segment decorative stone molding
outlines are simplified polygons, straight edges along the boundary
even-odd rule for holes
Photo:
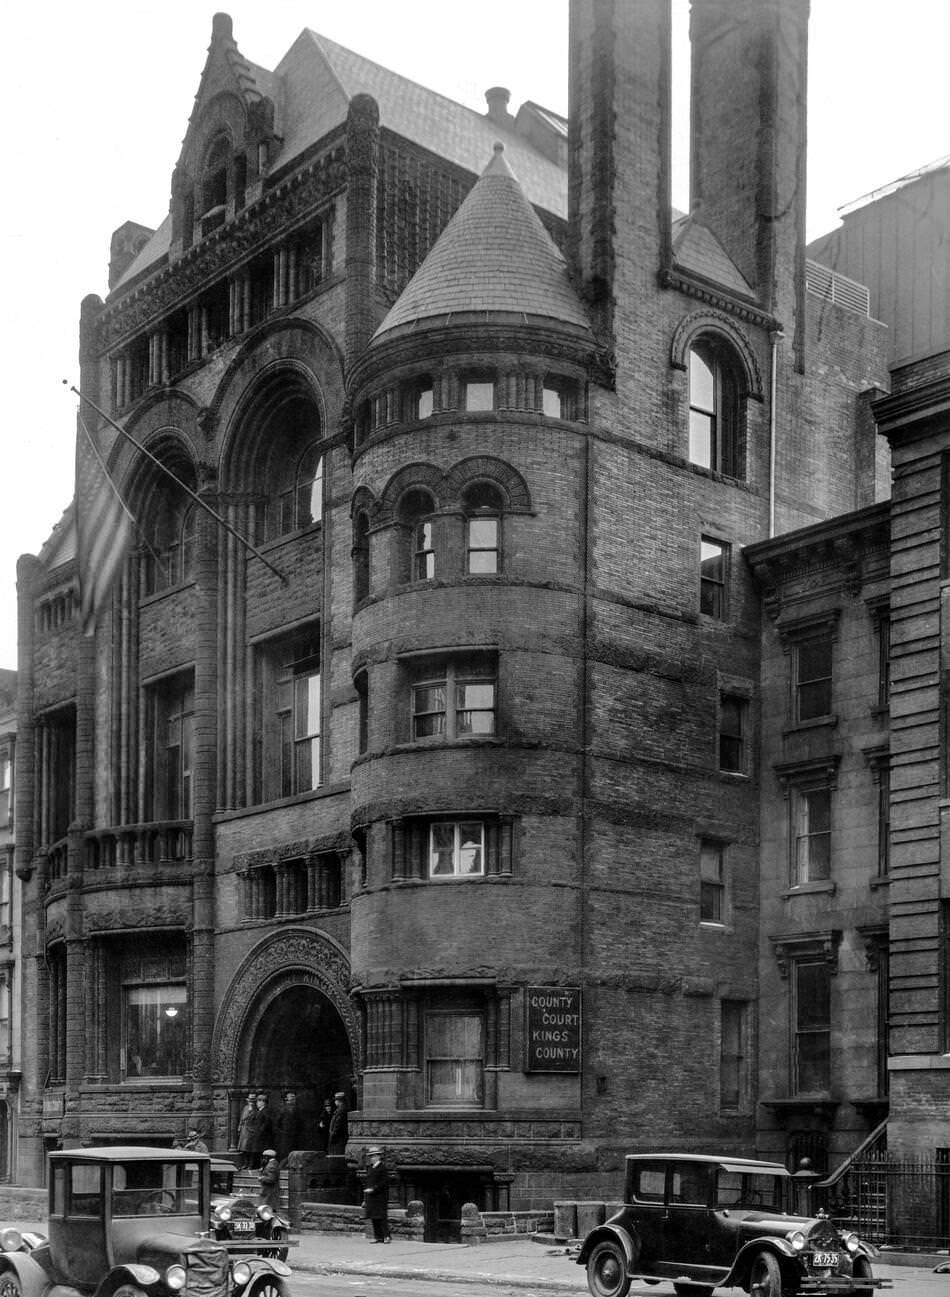
[[[256,1030],[267,1011],[280,994],[294,986],[308,986],[318,991],[329,1000],[342,1022],[348,1038],[355,1074],[361,1070],[358,1016],[349,994],[351,965],[343,949],[328,935],[310,929],[284,928],[253,949],[238,969],[224,997],[216,1020],[211,1046],[211,1076],[214,1083],[225,1084],[246,1073],[250,1050]]]
[[[840,930],[835,929],[822,932],[809,932],[785,934],[770,937],[780,974],[784,980],[788,977],[790,965],[796,960],[819,957],[826,963],[832,976],[838,972],[838,949],[842,934]]]
[[[865,946],[865,954],[868,971],[875,973],[881,969],[882,963],[882,956],[886,956],[889,949],[889,930],[886,924],[858,925],[857,930]]]
[[[689,350],[698,339],[705,336],[713,336],[728,343],[738,359],[743,376],[746,396],[759,401],[764,400],[764,387],[755,354],[746,336],[728,316],[712,310],[694,312],[683,319],[676,328],[671,343],[670,363],[675,368],[683,370],[687,368]]]

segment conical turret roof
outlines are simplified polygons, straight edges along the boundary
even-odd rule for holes
[[[374,335],[374,341],[446,316],[503,315],[548,319],[590,332],[589,320],[569,280],[566,261],[546,230],[504,157],[504,146],[496,142],[494,156]]]

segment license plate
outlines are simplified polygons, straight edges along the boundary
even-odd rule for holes
[[[813,1259],[813,1265],[817,1268],[835,1268],[838,1266],[839,1258],[838,1254],[833,1252],[815,1252]]]
[[[232,1228],[235,1233],[253,1233],[255,1226],[253,1221],[241,1220],[236,1220],[232,1222]]]

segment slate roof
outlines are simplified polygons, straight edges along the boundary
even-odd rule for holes
[[[695,215],[685,215],[674,219],[672,227],[672,250],[675,261],[684,269],[692,271],[721,286],[749,297],[754,297],[754,291],[717,238]]]
[[[496,142],[492,159],[375,333],[374,340],[431,319],[461,314],[470,319],[473,313],[512,314],[558,321],[590,332],[587,316],[569,280],[566,261],[548,234],[507,161],[504,146]]]

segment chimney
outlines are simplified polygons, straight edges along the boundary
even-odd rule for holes
[[[515,120],[507,109],[510,98],[510,91],[506,88],[499,86],[495,86],[485,90],[485,96],[488,106],[487,117],[494,123],[504,126],[511,126]]]

